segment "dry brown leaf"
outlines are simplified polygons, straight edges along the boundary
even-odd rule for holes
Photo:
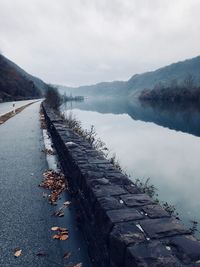
[[[63,258],[66,259],[67,259],[71,256],[71,252],[68,252],[64,253],[64,254]]]
[[[61,228],[56,226],[51,228],[52,231],[56,231],[60,229]]]
[[[21,249],[17,249],[14,254],[15,257],[17,257],[21,256],[22,252],[22,250]]]
[[[68,234],[63,234],[60,236],[60,240],[64,240],[63,241],[68,239],[69,238]]]

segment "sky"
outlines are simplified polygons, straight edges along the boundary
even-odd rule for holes
[[[49,83],[75,86],[98,83],[102,81],[127,80],[134,74],[153,70],[171,63],[200,55],[200,18],[200,0],[58,0],[54,1],[46,0],[0,0],[0,49],[1,53],[30,73]]]

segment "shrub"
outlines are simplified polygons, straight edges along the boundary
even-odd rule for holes
[[[56,87],[55,89],[54,87],[48,86],[48,88],[45,95],[46,101],[49,106],[55,110],[58,110],[61,103],[61,97]]]

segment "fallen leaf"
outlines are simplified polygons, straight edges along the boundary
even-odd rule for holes
[[[67,201],[62,204],[66,206],[67,206],[71,204],[71,202],[69,201]]]
[[[23,250],[19,249],[15,251],[14,256],[17,257],[21,256],[22,252],[22,251]]]
[[[60,240],[64,240],[63,241],[68,239],[69,238],[68,234],[63,234],[60,236]]]
[[[56,231],[60,229],[61,228],[56,226],[51,228],[52,231]]]
[[[71,256],[71,252],[68,252],[64,253],[64,254],[63,258],[66,259],[67,259]]]
[[[61,211],[56,211],[54,214],[55,216],[60,217],[64,217],[64,211],[60,210]]]
[[[58,217],[64,217],[64,212],[60,212],[58,215]]]
[[[74,265],[74,267],[82,267],[82,263],[77,263],[79,264]]]

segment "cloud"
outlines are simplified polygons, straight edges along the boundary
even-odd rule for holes
[[[199,37],[200,19],[199,21],[200,4],[199,0],[104,0],[59,0],[54,2],[47,0],[0,0],[0,48],[5,55],[31,73],[42,78],[47,82],[70,85],[89,84],[108,80],[127,79],[135,73],[151,70],[174,61],[195,56],[199,54],[200,41]]]

